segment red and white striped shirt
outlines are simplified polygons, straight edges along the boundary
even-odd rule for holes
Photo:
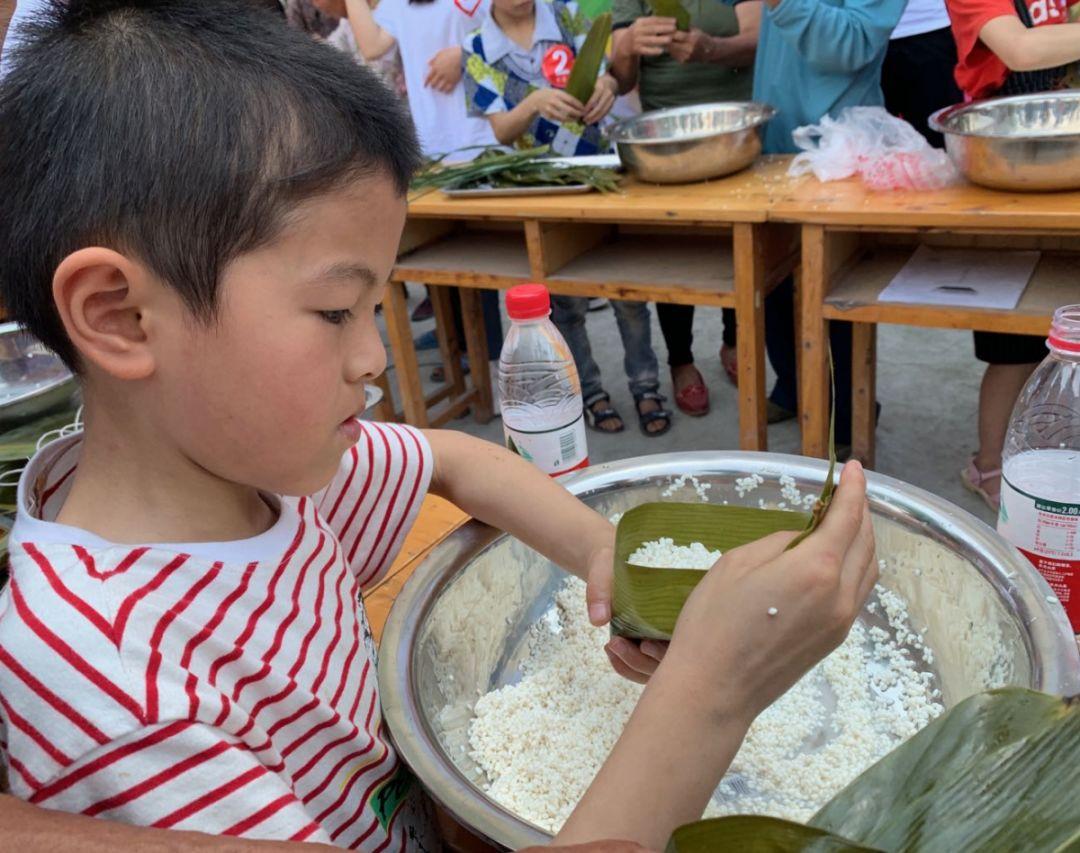
[[[40,806],[137,824],[248,837],[320,841],[369,851],[434,849],[419,797],[385,736],[377,690],[375,649],[359,595],[389,568],[424,498],[432,470],[431,450],[422,434],[407,427],[365,423],[363,439],[346,455],[332,485],[309,499],[274,499],[280,508],[277,524],[260,536],[241,542],[146,546],[116,545],[54,521],[82,448],[78,435],[49,445],[32,460],[19,485],[19,517],[10,539],[11,580],[0,601],[0,747],[14,794]]]

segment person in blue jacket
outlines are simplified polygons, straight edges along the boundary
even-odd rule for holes
[[[848,106],[884,106],[884,98],[879,79],[890,36],[906,6],[906,0],[766,0],[754,68],[753,99],[776,107],[779,113],[764,129],[764,153],[795,153],[792,131],[801,125],[814,124]],[[769,418],[773,423],[796,416],[797,394],[792,280],[788,279],[766,299],[766,338],[769,356],[779,379],[770,395]],[[830,335],[836,367],[837,444],[850,444],[851,410],[851,325],[832,322]]]

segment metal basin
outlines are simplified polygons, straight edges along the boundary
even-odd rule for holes
[[[628,170],[643,180],[658,183],[689,183],[734,173],[752,164],[762,152],[758,128],[777,114],[772,106],[749,102],[724,102],[654,111],[624,120],[612,128],[611,135],[621,161]]]
[[[463,748],[477,695],[516,680],[527,649],[529,627],[549,608],[565,574],[518,541],[473,521],[437,547],[408,582],[390,613],[380,649],[380,685],[385,717],[401,754],[435,798],[465,825],[495,843],[514,849],[546,841],[550,836],[488,799],[478,782],[479,772]],[[1057,694],[1080,693],[1080,657],[1064,613],[1035,569],[991,529],[967,513],[929,493],[887,477],[871,474],[868,480],[880,555],[893,569],[883,575],[883,583],[907,599],[913,628],[926,631],[925,640],[934,653],[933,668],[947,708],[976,692],[1003,684],[1025,685]],[[650,500],[696,500],[690,489],[662,499],[673,476],[691,474],[712,485],[710,500],[756,505],[758,499],[780,501],[779,474],[789,473],[803,492],[818,491],[828,468],[824,462],[786,455],[731,452],[695,452],[645,457],[591,468],[566,483],[569,488],[602,513],[613,514]],[[736,477],[760,474],[767,483],[740,501],[733,486]]]
[[[0,323],[0,422],[11,422],[29,419],[61,407],[69,401],[78,386],[75,377],[59,357],[16,323]]]
[[[995,189],[1018,191],[1056,191],[1080,189],[1080,91],[1073,90],[987,100],[945,108],[930,116],[930,126],[945,135],[947,151],[956,165],[972,182]]]

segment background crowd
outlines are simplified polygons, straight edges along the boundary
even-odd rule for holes
[[[778,107],[779,115],[765,128],[765,153],[792,153],[792,131],[848,106],[883,106],[910,122],[936,147],[943,143],[926,121],[933,111],[961,100],[1048,90],[1070,83],[1072,65],[1080,60],[1080,24],[1068,22],[1076,0],[847,0],[838,4],[809,0],[685,0],[692,26],[680,33],[673,18],[657,17],[643,0],[279,0],[287,21],[372,67],[408,104],[426,157],[470,158],[489,146],[548,146],[561,156],[608,152],[605,130],[617,115],[721,100],[757,100]],[[1013,401],[1045,349],[1040,339],[975,332],[975,356],[987,364],[980,397],[978,448],[961,476],[991,507],[997,504],[1001,446]],[[624,369],[641,431],[657,437],[671,429],[674,412],[665,408],[648,304],[619,300],[612,305],[625,352]],[[695,360],[692,306],[657,304],[656,311],[664,341],[676,408],[689,417],[710,412],[710,392]],[[590,427],[608,434],[626,428],[606,389],[586,332],[587,299],[556,296],[552,314],[577,360]],[[795,417],[797,394],[795,363],[793,285],[789,278],[767,299],[767,349],[777,379],[767,404],[770,424]],[[581,104],[561,88],[593,18],[606,10],[614,14],[610,59],[589,102]],[[846,324],[832,324],[832,346],[837,367],[837,441],[849,445],[850,331]],[[735,312],[725,311],[722,340],[703,342],[710,355],[716,352],[729,380],[737,382]],[[497,294],[486,293],[483,301],[490,353],[497,358],[502,339]],[[31,13],[43,0],[22,0],[15,18]],[[430,304],[423,304],[418,317],[429,316]],[[435,346],[431,334],[419,345]]]

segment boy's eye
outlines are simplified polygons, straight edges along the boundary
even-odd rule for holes
[[[334,325],[342,325],[353,318],[353,312],[349,309],[322,311],[318,312],[323,319],[327,322]]]

